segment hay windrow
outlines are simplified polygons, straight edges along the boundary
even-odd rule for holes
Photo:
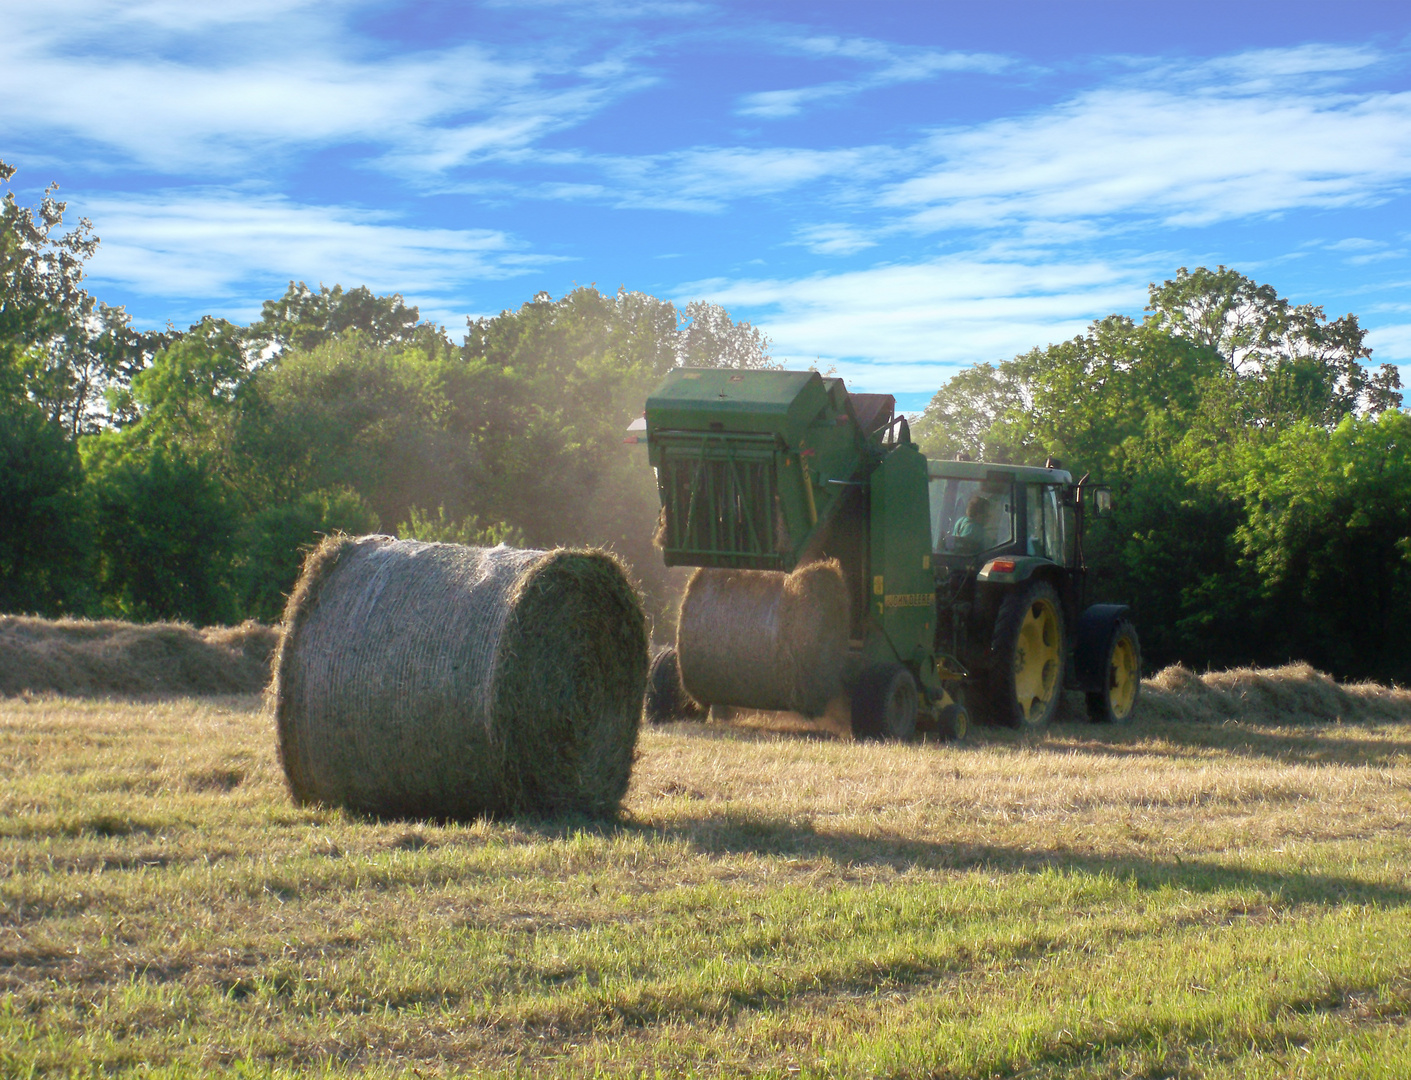
[[[454,819],[518,812],[613,814],[627,788],[646,678],[647,636],[638,596],[615,558],[601,551],[486,549],[368,537],[327,542],[312,554],[289,605],[272,695],[282,760],[293,797],[384,816]]]
[[[48,619],[24,616],[0,616],[0,695],[12,696],[24,693],[49,693],[75,697],[104,696],[161,696],[257,693],[268,682],[270,658],[279,637],[276,629],[250,621],[234,627],[197,628],[183,623],[138,624],[116,620]]]
[[[1138,714],[1139,719],[1208,722],[1232,720],[1263,723],[1326,722],[1361,720],[1405,721],[1411,718],[1411,690],[1368,682],[1341,683],[1303,662],[1266,669],[1240,668],[1198,674],[1181,665],[1172,665],[1144,680]]]
[[[797,712],[809,716],[820,716],[839,691],[848,631],[848,599],[839,564],[832,560],[807,564],[788,574],[766,571],[699,569],[691,578],[682,601],[677,640],[683,686],[695,700],[707,704]]]

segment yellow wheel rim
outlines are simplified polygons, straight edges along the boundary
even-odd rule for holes
[[[1133,709],[1137,693],[1139,675],[1136,651],[1130,638],[1124,634],[1115,642],[1112,652],[1109,673],[1109,702],[1113,717],[1118,720],[1125,720]]]
[[[1058,690],[1061,665],[1059,624],[1057,612],[1048,600],[1038,599],[1032,603],[1021,624],[1014,656],[1014,681],[1017,703],[1025,722],[1034,722],[1042,718]]]

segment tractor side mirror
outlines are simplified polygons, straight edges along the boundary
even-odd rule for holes
[[[1093,490],[1094,513],[1098,517],[1104,517],[1110,515],[1113,509],[1112,494],[1111,489],[1106,487],[1098,487]]]

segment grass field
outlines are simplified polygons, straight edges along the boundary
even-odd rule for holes
[[[257,698],[125,702],[0,698],[0,1075],[335,1074],[1062,1076],[1411,1076],[1411,725],[1374,721],[1270,724],[1141,722],[1124,731],[1063,724],[1036,742],[985,732],[968,745],[871,746],[814,735],[698,726],[646,732],[623,824],[519,821],[446,827],[363,821],[289,804]]]

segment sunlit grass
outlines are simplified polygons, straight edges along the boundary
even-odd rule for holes
[[[688,725],[645,733],[624,822],[528,821],[451,826],[370,822],[290,805],[274,758],[272,733],[254,698],[146,703],[7,699],[0,713],[0,1076],[153,1070],[162,1075],[307,1072],[979,1076],[1408,1076],[1411,1064],[1411,728],[1391,723],[1154,724],[1113,731],[1064,724],[1036,743],[987,732],[970,745],[873,746],[802,734]]]

